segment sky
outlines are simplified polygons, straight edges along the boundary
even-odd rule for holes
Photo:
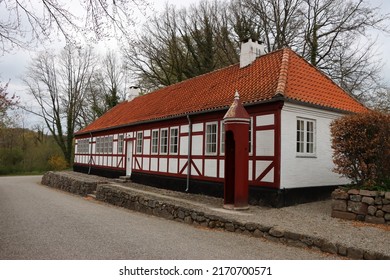
[[[8,89],[10,93],[21,97],[23,103],[32,104],[34,103],[33,98],[25,93],[25,89],[21,78],[27,67],[31,58],[36,52],[23,50],[18,50],[13,53],[0,56],[0,82],[3,86],[5,82],[10,81]],[[384,65],[383,70],[383,76],[385,81],[390,85],[390,53],[389,49],[390,45],[390,35],[386,35],[382,33],[372,35],[374,36],[378,36],[377,46],[378,50],[378,59],[380,59]],[[155,11],[162,11],[166,3],[167,2],[178,7],[186,7],[202,0],[170,0],[166,1],[160,0],[152,0],[153,6]],[[390,0],[368,0],[374,5],[380,5],[382,13],[390,13]],[[25,115],[24,120],[26,127],[31,127],[42,122],[38,119],[36,117]],[[57,42],[50,48],[56,48],[61,49],[65,44]],[[105,43],[100,43],[100,48],[106,48]]]

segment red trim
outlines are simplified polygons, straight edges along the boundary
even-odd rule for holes
[[[183,173],[185,169],[188,165],[188,161],[184,164],[183,168],[179,171],[179,174],[183,174]],[[178,166],[180,165],[179,163]],[[188,169],[187,172],[188,174]]]
[[[203,177],[201,172],[200,172],[198,168],[192,159],[191,158],[191,163],[190,167],[191,166],[190,168],[192,168],[192,165],[197,173],[198,173],[199,177]],[[204,167],[204,159],[202,162],[202,170]]]
[[[271,162],[267,168],[257,177],[255,181],[259,181],[260,182],[272,169],[273,167],[274,169],[274,162]]]

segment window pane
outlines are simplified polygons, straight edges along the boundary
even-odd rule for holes
[[[143,137],[143,133],[142,132],[138,132],[137,134],[136,143],[136,153],[141,154],[142,152]]]
[[[215,154],[217,150],[217,124],[207,124],[206,127],[206,154]]]
[[[158,152],[158,134],[159,134],[158,130],[154,130],[156,131],[152,131],[152,152],[153,154],[157,154]]]
[[[168,135],[168,130],[166,129],[162,130],[161,129],[161,133],[160,148],[160,153],[165,154],[167,153]]]
[[[171,132],[170,137],[170,153],[176,154],[178,151],[178,129],[176,128],[172,128],[170,132]]]

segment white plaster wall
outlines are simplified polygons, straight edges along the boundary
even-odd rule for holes
[[[192,136],[192,152],[191,150],[192,155],[203,155],[203,136],[199,135],[194,135],[196,136]]]
[[[257,140],[256,147],[256,155],[259,156],[273,156],[274,154],[274,131],[273,129],[271,130],[266,130],[256,131],[256,142]]]
[[[224,160],[220,160],[219,163],[219,178],[224,178],[224,168],[225,168],[224,164]]]
[[[334,165],[332,161],[332,155],[330,131],[330,124],[332,120],[341,117],[341,114],[318,109],[310,108],[286,102],[282,110],[281,117],[281,188],[294,188],[316,186],[325,186],[349,183],[350,182],[332,171]],[[297,157],[296,152],[296,123],[297,117],[312,119],[316,121],[316,156],[311,158],[305,157]]]
[[[205,174],[203,175],[210,177],[217,177],[217,160],[215,159],[206,159],[205,162]]]
[[[180,155],[188,155],[188,136],[183,136],[181,137],[180,138]]]
[[[143,170],[149,171],[149,158],[144,158],[142,159],[143,163],[142,164]]]
[[[169,161],[169,173],[177,173],[178,171],[177,172],[178,164],[178,159],[176,158],[170,158]]]
[[[144,132],[143,136],[146,137],[150,137],[151,133],[151,130],[144,130]]]
[[[184,166],[188,161],[187,159],[180,159],[179,162],[179,171],[181,171],[182,170]],[[185,167],[182,174],[188,175],[187,174],[188,167],[189,166]]]
[[[203,130],[203,128],[204,124],[202,123],[195,123],[194,125],[193,123],[192,132],[202,132]]]
[[[256,126],[260,126],[273,125],[274,123],[274,114],[267,114],[269,115],[265,115],[257,116],[256,119]]]
[[[189,131],[189,125],[182,125],[180,128],[180,133],[188,133]]]
[[[203,163],[201,159],[194,159],[193,162],[199,171],[200,172],[202,172]],[[191,167],[191,175],[195,176],[199,176],[197,171],[196,170],[192,164]],[[202,175],[201,173],[200,175]]]
[[[149,139],[144,139],[143,146],[144,144],[143,149],[143,154],[146,155],[150,155],[150,148],[151,140]]]
[[[153,171],[158,171],[158,158],[151,158],[151,163],[150,170]]]
[[[168,169],[167,162],[167,158],[160,158],[159,161],[159,171],[162,172],[167,172],[167,167]]]

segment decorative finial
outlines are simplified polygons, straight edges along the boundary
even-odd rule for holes
[[[240,96],[238,92],[238,90],[236,90],[234,98],[235,100],[239,100]]]

